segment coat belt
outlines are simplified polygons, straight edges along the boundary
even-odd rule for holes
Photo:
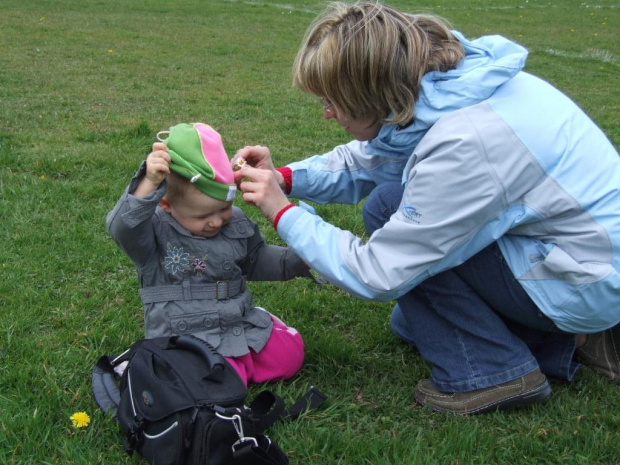
[[[180,284],[155,286],[139,289],[139,293],[143,304],[187,300],[201,300],[205,299],[226,300],[235,296],[245,290],[245,281],[242,277],[241,279],[226,281],[219,281],[214,283],[198,284],[191,284],[187,281],[184,281]]]

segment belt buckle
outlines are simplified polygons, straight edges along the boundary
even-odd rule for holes
[[[217,281],[215,291],[216,289],[216,299],[219,300],[228,300],[230,297],[230,289],[229,282],[227,281]],[[225,296],[221,296],[221,294],[220,290],[222,286],[225,286]]]

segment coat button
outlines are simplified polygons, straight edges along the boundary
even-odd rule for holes
[[[187,330],[187,324],[185,321],[181,321],[177,324],[177,328],[179,332],[183,332]]]
[[[214,323],[213,319],[211,318],[205,318],[204,321],[204,325],[206,328],[210,328],[213,327]]]
[[[240,336],[242,333],[243,332],[241,328],[237,326],[233,328],[232,333],[235,336]]]

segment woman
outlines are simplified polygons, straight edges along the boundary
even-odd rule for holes
[[[528,51],[500,36],[488,36],[470,42],[435,16],[406,14],[377,3],[333,4],[310,26],[294,65],[294,84],[321,99],[325,118],[334,119],[356,139],[329,152],[275,170],[267,147],[246,147],[235,155],[249,163],[235,174],[245,201],[258,207],[292,249],[329,281],[358,297],[382,301],[396,300],[391,327],[400,338],[414,345],[432,366],[431,380],[421,381],[415,389],[416,400],[436,410],[464,414],[525,405],[546,400],[552,391],[545,375],[571,380],[579,365],[572,360],[579,344],[582,359],[606,377],[619,378],[620,264],[620,157],[604,134],[570,99],[543,81],[522,71]],[[370,239],[366,242],[289,203],[283,189],[291,196],[321,202],[355,203],[368,196],[363,215]]]

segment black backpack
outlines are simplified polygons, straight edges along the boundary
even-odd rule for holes
[[[123,433],[125,450],[130,454],[136,451],[152,464],[163,465],[199,464],[212,465],[285,465],[290,462],[280,448],[264,434],[265,429],[281,419],[297,415],[307,408],[313,408],[327,398],[313,387],[287,411],[282,399],[269,391],[262,391],[248,407],[244,405],[247,395],[247,390],[242,380],[229,363],[206,342],[193,336],[178,336],[139,340],[129,350],[117,357],[102,356],[92,370],[93,396],[104,412],[110,412],[120,425]],[[119,383],[113,368],[128,362]]]

